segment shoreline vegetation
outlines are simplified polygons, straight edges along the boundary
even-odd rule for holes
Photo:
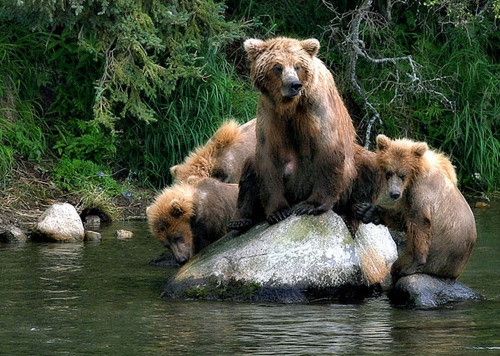
[[[5,0],[0,8],[0,223],[29,227],[43,210],[55,202],[67,202],[75,206],[79,213],[94,209],[114,220],[145,216],[146,208],[157,192],[172,183],[169,168],[178,163],[197,146],[203,144],[225,120],[235,119],[242,124],[255,117],[258,95],[252,88],[242,43],[247,38],[267,39],[272,37],[317,38],[321,44],[321,58],[332,73],[357,130],[359,143],[372,150],[375,135],[382,133],[392,138],[404,136],[425,143],[449,156],[457,171],[461,191],[480,202],[500,191],[500,31],[498,27],[500,0],[404,2],[361,0],[354,2],[332,2],[325,0],[311,0],[300,2],[233,0],[220,1],[190,0],[169,4],[156,0],[148,2],[133,0],[83,2],[79,0],[40,2]]]

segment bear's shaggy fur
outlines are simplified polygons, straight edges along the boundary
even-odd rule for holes
[[[354,161],[356,134],[350,117],[338,92],[331,73],[316,55],[319,49],[319,43],[315,38],[302,41],[288,38],[276,38],[266,41],[252,39],[246,40],[244,46],[251,63],[251,77],[254,87],[261,92],[257,114],[257,141],[256,154],[246,162],[240,185],[240,195],[238,199],[238,209],[229,227],[235,229],[246,229],[263,215],[271,225],[284,219],[292,213],[317,215],[329,210],[338,202],[344,192],[350,189],[357,173]]]
[[[392,209],[370,204],[360,204],[356,208],[359,218],[366,223],[384,224],[390,228],[404,232],[407,236],[407,247],[405,253],[400,256],[393,266],[394,278],[415,273],[423,273],[446,278],[457,278],[464,270],[476,241],[476,228],[473,214],[467,202],[457,187],[456,175],[452,164],[444,155],[428,149],[427,144],[404,139],[392,140],[380,134],[377,138],[377,162],[386,179],[388,194],[395,204]]]
[[[212,178],[202,178],[193,183],[181,182],[163,190],[156,198],[154,202],[147,210],[147,214],[150,230],[155,237],[171,250],[177,262],[182,265],[203,248],[226,234],[228,222],[235,210],[239,185],[224,183]]]
[[[255,153],[256,140],[255,129],[256,120],[254,119],[240,126],[236,121],[232,120],[225,123],[219,128],[206,144],[197,148],[186,157],[183,163],[171,167],[170,172],[175,179],[175,183],[192,181],[200,178],[211,177],[227,183],[238,183],[240,179],[242,166],[244,162],[247,158]]]

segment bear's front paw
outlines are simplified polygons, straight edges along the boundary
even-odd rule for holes
[[[234,220],[229,222],[227,227],[228,227],[229,230],[234,230],[243,231],[249,229],[253,224],[253,220],[249,219],[237,219],[239,220]]]
[[[357,218],[361,220],[364,224],[373,223],[377,225],[381,223],[379,215],[380,211],[376,205],[369,203],[354,204],[354,210]]]
[[[329,204],[324,204],[317,206],[313,203],[305,201],[299,204],[295,207],[294,212],[298,215],[319,215],[323,213],[324,213],[332,208]]]
[[[291,215],[292,214],[292,210],[287,208],[288,209],[281,209],[268,216],[266,220],[271,225],[275,224],[285,219]]]

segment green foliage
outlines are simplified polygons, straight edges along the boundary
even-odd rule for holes
[[[112,178],[110,170],[108,168],[98,165],[93,162],[76,159],[62,158],[54,169],[53,172],[53,177],[56,184],[60,189],[71,192],[76,191],[80,191],[88,189],[99,189],[106,192],[111,195],[116,195],[121,194],[121,186]]]
[[[365,94],[364,98],[352,85],[351,58],[353,20],[360,12],[345,13],[339,17],[335,27],[330,27],[330,41],[336,44],[332,49],[330,58],[340,61],[343,70],[338,76],[342,93],[352,100],[350,110],[358,124],[358,134],[362,138],[371,112],[364,106],[366,97],[380,115],[381,121],[376,121],[372,135],[383,132],[393,137],[403,136],[424,141],[450,155],[457,168],[462,187],[472,189],[484,189],[497,190],[500,186],[500,173],[498,166],[500,155],[500,134],[499,127],[500,107],[498,103],[500,66],[497,60],[500,49],[498,38],[499,34],[494,21],[494,12],[489,2],[439,0],[425,3],[412,2],[405,4],[401,3],[385,10],[381,4],[363,15],[359,32],[360,45],[367,55],[374,60],[362,56],[358,57],[355,75]],[[477,180],[472,177],[479,177],[488,184],[477,185]],[[351,53],[350,57],[338,54]]]

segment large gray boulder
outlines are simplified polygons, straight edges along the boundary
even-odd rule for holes
[[[371,295],[375,287],[390,285],[390,267],[397,257],[396,247],[386,227],[362,224],[354,240],[342,219],[332,211],[318,216],[293,216],[275,225],[270,226],[266,223],[259,224],[242,235],[233,232],[211,245],[187,263],[168,281],[163,297],[238,300],[261,300],[283,302],[304,302],[323,299],[332,300],[349,301]]]
[[[457,280],[441,278],[424,274],[413,274],[399,279],[394,286],[394,288],[389,292],[389,296],[392,302],[399,305],[403,305],[407,307],[421,309],[430,309],[440,307],[446,304],[480,299],[480,295]]]
[[[82,221],[76,209],[70,204],[66,203],[54,204],[41,214],[31,234],[32,240],[54,242],[76,242],[83,241],[84,235],[84,229]]]

